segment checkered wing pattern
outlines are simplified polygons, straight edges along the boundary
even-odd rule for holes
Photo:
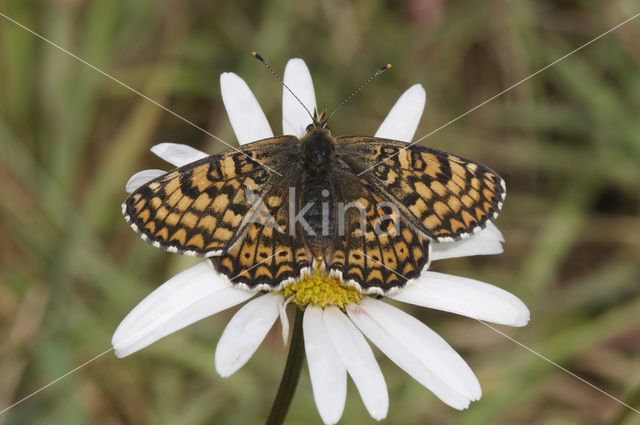
[[[359,177],[352,173],[339,174],[336,181],[340,199],[344,200],[344,226],[338,226],[338,230],[344,229],[344,236],[335,238],[334,249],[328,262],[331,272],[339,274],[345,282],[359,288],[367,293],[382,294],[392,289],[405,286],[407,281],[418,276],[429,265],[430,241],[426,236],[412,230],[409,223],[401,217],[398,209],[383,196],[379,192],[366,176]]]
[[[298,139],[290,135],[251,143],[240,150],[226,151],[183,166],[153,180],[134,191],[123,204],[123,214],[132,227],[143,239],[157,247],[182,254],[208,257],[220,255],[242,239],[250,229],[252,223],[261,222],[256,216],[264,209],[252,202],[251,195],[274,205],[284,203],[283,194],[276,191],[276,175],[270,169],[282,174],[291,162],[287,147],[290,143],[298,144]],[[287,220],[281,223],[280,230],[287,233]]]
[[[497,217],[503,203],[506,192],[504,181],[494,172],[485,166],[449,153],[418,145],[408,146],[405,142],[369,137],[338,137],[337,152],[354,172],[369,179],[379,195],[398,205],[404,219],[417,229],[432,239],[439,242],[458,240],[476,233]]]
[[[293,235],[289,234],[289,187],[299,190],[299,183],[295,177],[297,173],[289,173],[288,176],[282,177],[276,187],[267,194],[265,202],[272,220],[265,223],[260,220],[250,223],[243,237],[233,246],[219,256],[211,257],[209,260],[218,271],[230,277],[233,282],[254,289],[273,290],[299,277],[304,269],[309,269],[311,265],[311,259],[299,232]]]

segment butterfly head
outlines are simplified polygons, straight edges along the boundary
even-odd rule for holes
[[[326,109],[319,113],[314,108],[314,113],[312,118],[313,122],[306,127],[307,133],[311,132],[315,130],[325,130],[319,132],[330,134],[330,130],[327,124],[328,118]]]

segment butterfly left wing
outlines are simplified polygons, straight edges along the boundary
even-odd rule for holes
[[[299,189],[299,180],[296,165],[292,164],[292,172],[280,178],[278,182],[265,196],[269,214],[273,218],[273,222],[253,222],[249,225],[244,237],[227,251],[219,256],[211,257],[209,260],[216,270],[225,275],[236,284],[240,284],[251,290],[265,290],[274,291],[297,278],[311,266],[311,258],[299,233],[290,234],[288,225],[289,217],[289,187]]]
[[[406,142],[370,137],[349,137],[337,137],[337,153],[356,174],[362,174],[386,198],[397,205],[407,220],[418,230],[438,242],[457,240],[475,234],[496,218],[502,206],[506,192],[504,181],[494,172],[485,166],[452,154],[428,147],[416,145],[409,146]]]
[[[123,203],[123,214],[132,227],[146,242],[172,252],[205,257],[220,255],[245,235],[252,216],[257,212],[247,194],[254,193],[263,198],[275,185],[277,174],[284,174],[291,163],[291,147],[297,146],[299,140],[291,135],[259,141],[243,146],[239,149],[226,151],[207,157],[174,170],[147,183],[135,190]]]

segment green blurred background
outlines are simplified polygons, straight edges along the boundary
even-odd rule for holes
[[[0,0],[0,10],[216,135],[236,143],[220,97],[219,73],[230,70],[241,75],[255,92],[277,135],[281,130],[281,87],[249,53],[257,49],[281,73],[289,57],[303,57],[313,74],[319,107],[333,107],[380,65],[390,61],[395,66],[345,106],[332,120],[335,134],[372,134],[400,94],[413,83],[424,84],[428,104],[416,136],[420,137],[640,11],[638,1],[474,1],[470,0],[354,1],[250,1]],[[431,269],[492,282],[520,296],[531,309],[532,320],[525,329],[499,329],[639,409],[640,403],[640,17],[421,142],[488,164],[505,178],[510,192],[498,224],[507,239],[504,255],[439,261]],[[110,347],[111,334],[130,309],[155,287],[196,261],[152,248],[137,237],[119,214],[126,181],[138,169],[169,167],[149,152],[151,145],[167,141],[184,143],[213,154],[226,147],[0,16],[0,410]],[[263,422],[275,394],[286,356],[277,324],[252,360],[231,378],[221,379],[214,371],[213,356],[216,343],[233,310],[201,321],[124,360],[108,354],[0,416],[0,424],[250,424]],[[440,312],[407,308],[451,343],[479,375],[484,397],[462,413],[450,409],[384,357],[378,355],[390,392],[389,424],[640,424],[639,416],[476,321]],[[305,367],[287,424],[319,423]],[[342,424],[372,424],[351,382]]]

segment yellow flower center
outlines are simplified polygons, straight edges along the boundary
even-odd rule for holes
[[[335,277],[330,276],[323,271],[318,269],[314,272],[306,276],[298,282],[291,283],[282,289],[282,293],[285,298],[293,297],[292,301],[303,308],[310,304],[324,308],[328,305],[333,305],[344,310],[347,304],[352,303],[358,304],[364,295],[354,288],[342,285],[341,280]]]

